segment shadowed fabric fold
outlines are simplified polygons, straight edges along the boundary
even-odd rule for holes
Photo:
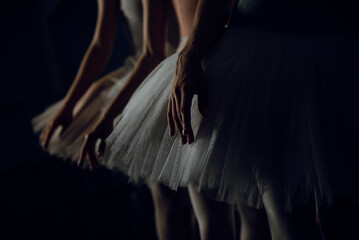
[[[196,96],[193,100],[191,115],[195,138],[194,144],[182,145],[178,137],[169,137],[166,118],[168,98],[171,87],[173,74],[178,54],[174,54],[162,62],[147,78],[137,90],[120,116],[116,119],[114,130],[106,140],[107,148],[101,163],[107,167],[122,170],[135,182],[142,180],[150,182],[161,182],[173,189],[191,184],[215,199],[231,203],[244,202],[254,207],[262,207],[261,195],[271,186],[276,185],[276,193],[282,197],[284,208],[290,210],[294,206],[303,205],[315,191],[319,206],[327,206],[331,204],[335,195],[344,195],[358,201],[358,160],[359,108],[355,106],[359,99],[358,89],[359,69],[358,65],[359,47],[359,32],[352,32],[329,35],[307,35],[270,32],[240,27],[229,27],[202,62],[209,91],[208,115],[203,119],[198,110]]]

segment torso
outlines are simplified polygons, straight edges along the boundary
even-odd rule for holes
[[[122,17],[124,27],[125,27],[128,34],[129,40],[133,47],[135,56],[139,56],[142,52],[143,44],[143,22],[142,5],[141,0],[119,0],[120,8],[119,10]],[[178,26],[177,20],[172,8],[168,8],[168,19],[167,34],[166,51],[167,55],[172,54],[175,50],[177,46],[179,41]],[[197,2],[198,1],[188,0],[189,1]],[[183,1],[181,0],[174,0],[177,1]]]
[[[340,1],[326,0],[238,0],[237,8],[232,16],[231,25],[237,25],[265,29],[279,31],[305,33],[333,32],[342,31],[346,31],[358,27],[356,23],[359,9],[359,1],[353,0],[344,0]]]
[[[142,34],[143,28],[142,7],[141,0],[124,0],[120,1],[120,13],[124,18],[124,24],[127,29],[129,33],[130,41],[133,45],[134,51],[136,55],[140,54],[142,52],[143,40]]]

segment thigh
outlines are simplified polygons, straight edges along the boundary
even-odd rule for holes
[[[204,193],[200,193],[192,186],[188,186],[189,194],[194,213],[196,217],[199,224],[201,239],[235,239],[234,214],[234,208],[232,205],[221,202],[216,201],[208,197]]]

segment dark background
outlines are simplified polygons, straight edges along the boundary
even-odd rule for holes
[[[63,97],[73,80],[81,60],[92,38],[97,12],[95,0],[13,0],[0,2],[0,115],[1,152],[0,171],[0,239],[20,239],[34,237],[38,239],[155,239],[152,202],[147,187],[128,184],[126,176],[103,169],[95,172],[79,169],[67,162],[51,157],[40,149],[37,136],[32,132],[31,119],[42,111],[47,106]],[[103,74],[122,65],[131,48],[119,24],[112,57]]]
[[[74,78],[82,58],[91,40],[97,15],[96,0],[0,0],[0,157],[0,239],[156,239],[153,217],[153,207],[148,187],[128,184],[127,178],[121,174],[102,169],[94,172],[80,169],[68,162],[50,156],[40,149],[38,138],[33,132],[31,126],[31,119],[51,104],[64,97]],[[103,73],[104,74],[122,65],[125,59],[131,52],[131,48],[119,23],[112,58]],[[349,205],[344,212],[352,211],[353,207]],[[333,229],[338,227],[335,222]],[[354,232],[357,228],[350,227]],[[340,237],[342,232],[337,232]]]

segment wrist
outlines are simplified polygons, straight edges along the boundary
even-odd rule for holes
[[[201,49],[202,45],[198,45],[198,41],[196,41],[196,38],[192,36],[190,36],[187,42],[182,50],[179,54],[179,56],[186,60],[190,62],[197,63],[201,61],[202,57],[201,53]]]

